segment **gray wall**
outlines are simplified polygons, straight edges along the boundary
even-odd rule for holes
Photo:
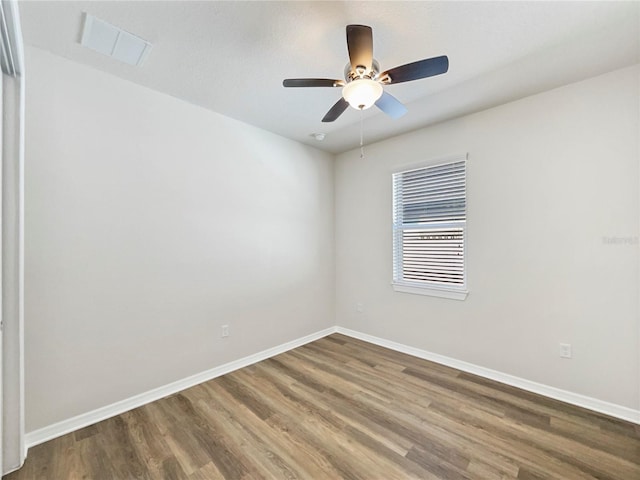
[[[638,306],[639,154],[639,69],[637,65],[368,146],[363,160],[355,150],[336,157],[336,289],[338,325],[557,388],[635,409],[640,408],[640,359]],[[468,219],[467,268],[470,293],[465,302],[403,293],[392,291],[391,172],[397,167],[468,151]],[[573,344],[573,360],[559,358],[560,342]],[[356,312],[356,303],[364,303],[364,313]],[[619,243],[606,243],[608,238],[617,238]]]
[[[334,325],[333,208],[333,156],[36,49],[27,49],[26,250],[26,407],[28,432],[112,403]],[[222,324],[230,325],[230,338],[221,339]]]

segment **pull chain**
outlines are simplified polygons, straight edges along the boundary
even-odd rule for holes
[[[364,154],[363,133],[363,109],[360,109],[361,112],[360,117],[360,158],[364,159]]]

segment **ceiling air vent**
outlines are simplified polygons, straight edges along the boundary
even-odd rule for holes
[[[93,16],[89,14],[85,13],[85,19],[81,41],[81,45],[130,65],[141,66],[151,51],[152,45],[148,42],[115,26]]]

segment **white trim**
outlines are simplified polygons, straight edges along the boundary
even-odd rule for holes
[[[468,290],[439,289],[434,287],[414,286],[404,284],[395,282],[392,282],[392,286],[395,291],[398,292],[437,297],[458,300],[465,300],[468,294]]]
[[[2,294],[3,298],[2,315],[4,323],[2,357],[2,410],[1,414],[3,423],[1,428],[0,453],[2,457],[0,475],[20,468],[26,459],[27,451],[25,440],[24,367],[24,134],[25,108],[25,74],[23,45],[18,0],[0,0],[3,22],[3,48],[10,51],[10,60],[4,66],[2,93],[2,215]]]
[[[515,387],[597,412],[638,424],[640,424],[640,410],[637,410],[568,391],[535,382],[459,360],[395,342],[341,327],[336,327],[336,332],[396,351],[431,361]]]
[[[26,462],[27,450],[25,429],[26,421],[25,392],[25,368],[24,325],[24,215],[25,191],[24,187],[25,173],[25,124],[26,90],[22,51],[20,57],[21,67],[19,108],[20,112],[19,155],[19,171],[18,176],[19,180],[19,204],[18,253],[19,297],[18,303],[19,313],[18,329],[19,347],[19,389],[20,407],[19,430],[19,443],[21,466]],[[22,41],[17,48],[22,49]]]
[[[534,382],[490,369],[356,331],[338,326],[334,326],[306,336],[231,362],[138,395],[31,432],[26,434],[26,445],[31,447],[130,410],[160,399],[217,377],[264,360],[332,334],[338,333],[416,357],[424,359],[474,374],[551,398],[635,423],[640,424],[640,411]]]
[[[0,0],[0,15],[2,23],[2,36],[1,42],[3,51],[1,55],[3,58],[2,64],[3,73],[12,77],[16,77],[23,76],[24,64],[23,39],[22,35],[18,3],[18,0]]]
[[[222,365],[132,397],[62,421],[26,434],[26,443],[29,448],[47,441],[128,411],[215,378],[264,360],[332,334],[336,332],[336,327],[331,327],[303,337]]]
[[[453,154],[437,157],[426,160],[399,165],[394,165],[390,171],[392,173],[398,173],[434,166],[441,163],[451,163],[459,161],[468,161],[468,152],[465,153]]]

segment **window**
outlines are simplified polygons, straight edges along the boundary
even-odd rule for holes
[[[393,286],[396,291],[438,296],[463,300],[466,296],[465,249],[466,223],[466,155],[450,159],[445,163],[393,173]]]

